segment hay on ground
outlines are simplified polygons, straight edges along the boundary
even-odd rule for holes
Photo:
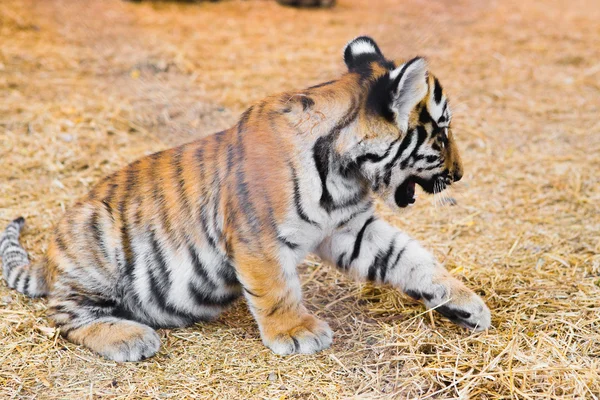
[[[560,1],[449,2],[340,0],[333,10],[299,10],[281,7],[273,1],[228,1],[193,4],[104,1],[4,0],[0,3],[0,225],[21,214],[29,218],[23,241],[35,259],[43,255],[51,228],[65,209],[102,177],[140,156],[230,126],[245,107],[269,94],[333,79],[342,72],[341,47],[353,36],[366,33],[375,37],[386,54],[400,58],[425,55],[453,100],[454,130],[462,149],[467,174],[452,194],[458,204],[444,207],[423,196],[409,213],[396,215],[382,208],[385,217],[423,242],[458,276],[483,296],[493,312],[493,329],[474,335],[424,311],[421,305],[389,288],[356,283],[313,258],[300,267],[307,306],[335,330],[333,348],[312,356],[277,357],[262,345],[255,323],[242,301],[213,323],[160,332],[163,345],[158,355],[141,363],[116,365],[60,338],[45,318],[46,302],[26,298],[0,284],[0,398],[213,398],[217,399],[404,398],[597,398],[600,393],[600,173],[600,45],[600,9],[594,0],[581,0],[576,7]]]

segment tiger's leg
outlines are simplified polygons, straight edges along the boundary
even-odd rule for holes
[[[460,281],[453,277],[437,262],[433,256],[416,241],[392,226],[368,212],[350,221],[332,235],[324,240],[319,247],[317,254],[341,269],[361,279],[390,284],[416,299],[423,300],[427,308],[432,308],[458,325],[477,330],[483,330],[490,327],[490,311],[478,295],[469,289]]]
[[[236,261],[238,276],[243,286],[246,299],[259,327],[263,343],[277,354],[284,355],[296,353],[304,353],[309,354],[328,348],[332,342],[332,332],[327,323],[310,314],[303,304],[300,283],[295,263],[290,261],[288,265],[282,265],[281,258],[277,261],[253,256],[243,256],[236,254]]]
[[[146,325],[130,320],[121,317],[122,311],[115,301],[97,296],[91,295],[83,295],[80,291],[59,289],[60,295],[52,294],[49,302],[50,318],[60,330],[61,334],[71,342],[85,346],[108,359],[119,362],[143,360],[154,355],[160,347],[160,339],[155,330]]]

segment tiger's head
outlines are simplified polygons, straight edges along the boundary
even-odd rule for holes
[[[362,36],[350,41],[344,50],[344,59],[350,74],[356,76],[363,91],[362,104],[352,142],[346,153],[349,164],[363,176],[376,194],[383,198],[388,205],[404,207],[415,202],[415,185],[417,184],[429,193],[437,193],[461,179],[463,172],[461,160],[451,129],[452,114],[445,94],[438,80],[429,72],[425,59],[418,57],[398,66],[384,57],[376,43],[371,38]]]

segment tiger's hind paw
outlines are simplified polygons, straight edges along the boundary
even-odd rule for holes
[[[160,338],[155,330],[145,325],[132,321],[115,319],[111,321],[103,321],[93,323],[68,331],[67,338],[73,342],[82,344],[108,359],[118,362],[131,362],[140,361],[155,355],[159,348],[161,343]]]

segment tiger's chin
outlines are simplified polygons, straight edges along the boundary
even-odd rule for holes
[[[394,195],[394,201],[395,205],[401,208],[405,208],[415,203],[416,199],[416,194],[415,189],[417,184],[427,193],[431,194],[438,193],[444,190],[448,185],[447,181],[442,179],[438,176],[434,176],[428,179],[415,176],[410,176],[396,188]]]

